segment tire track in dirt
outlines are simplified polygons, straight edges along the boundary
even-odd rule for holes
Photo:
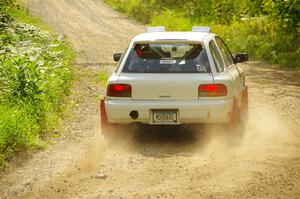
[[[71,99],[78,102],[75,111],[75,118],[65,122],[62,132],[62,137],[49,149],[35,154],[22,164],[1,175],[0,198],[180,198],[298,198],[300,193],[300,74],[291,71],[277,70],[258,63],[248,63],[240,66],[245,70],[250,91],[250,117],[248,130],[243,137],[232,135],[220,128],[204,129],[144,129],[128,128],[125,135],[111,143],[107,143],[100,136],[98,103],[96,99],[101,90],[100,84],[97,80],[99,71],[112,71],[115,64],[100,67],[91,63],[111,63],[112,52],[123,51],[133,35],[145,31],[143,27],[114,11],[98,0],[25,0],[26,4],[35,16],[39,16],[58,32],[65,34],[78,53],[76,62],[86,66],[76,68],[79,79],[74,86]],[[99,171],[107,175],[106,179],[94,178]]]

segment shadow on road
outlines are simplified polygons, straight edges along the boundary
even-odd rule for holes
[[[117,137],[114,137],[110,142],[113,146],[118,148],[127,149],[132,153],[138,153],[147,157],[164,158],[172,156],[192,156],[195,152],[200,153],[214,140],[217,140],[224,143],[225,145],[234,147],[241,143],[242,136],[238,136],[234,133],[228,132],[220,126],[209,126],[205,125],[203,126],[175,126],[171,127],[159,126],[142,126],[124,127],[118,132]]]

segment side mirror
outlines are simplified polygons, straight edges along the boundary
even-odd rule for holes
[[[234,59],[235,63],[240,63],[248,61],[249,58],[247,53],[237,53],[234,55]]]
[[[115,53],[113,56],[114,61],[118,62],[121,58],[122,57],[122,53]]]

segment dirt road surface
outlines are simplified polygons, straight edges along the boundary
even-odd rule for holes
[[[76,80],[71,93],[67,100],[72,112],[55,135],[47,150],[19,154],[8,169],[0,174],[0,199],[17,198],[104,198],[135,198],[139,199],[160,198],[174,198],[179,199],[196,198],[300,198],[300,74],[291,71],[274,69],[258,63],[248,63],[240,66],[245,70],[250,91],[250,117],[247,131],[243,137],[237,137],[220,129],[128,129],[128,135],[109,144],[101,135],[99,120],[98,95],[103,92],[99,79],[99,72],[110,71],[116,66],[112,61],[112,53],[125,50],[127,44],[134,35],[144,31],[144,27],[114,11],[99,0],[25,0],[25,3],[34,16],[40,17],[58,32],[66,36],[77,52],[75,72]]]

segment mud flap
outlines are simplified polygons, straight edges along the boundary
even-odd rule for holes
[[[248,117],[248,88],[246,85],[245,87],[242,94],[242,102],[240,109],[239,109],[238,105],[238,101],[234,96],[233,101],[233,103],[231,116],[231,120],[228,126],[230,130],[230,131],[234,132],[237,135],[243,135],[246,129]]]
[[[247,122],[248,118],[248,86],[245,86],[242,96],[242,113],[243,121],[246,122]]]
[[[102,98],[100,102],[100,109],[101,125],[101,134],[104,135],[108,133],[110,124],[109,123],[107,117],[107,115],[105,107],[105,98]]]
[[[234,96],[233,101],[233,103],[231,115],[231,120],[229,126],[232,130],[235,130],[237,128],[238,124],[239,111],[238,110],[238,101]]]

